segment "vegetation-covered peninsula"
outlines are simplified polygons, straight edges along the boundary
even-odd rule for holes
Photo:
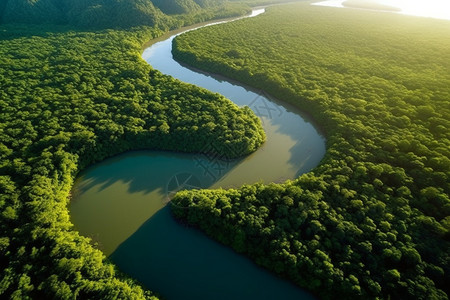
[[[165,29],[197,20],[194,13],[166,16],[161,26],[149,27],[148,18],[136,20],[131,13],[122,19],[112,16],[106,1],[54,1],[30,1],[10,0],[1,2],[0,53],[0,299],[129,299],[156,298],[153,294],[119,272],[91,242],[74,230],[69,218],[67,206],[73,181],[78,172],[93,163],[127,150],[148,149],[194,152],[201,150],[206,143],[215,143],[215,149],[225,156],[245,155],[257,149],[266,140],[260,121],[249,108],[240,108],[221,96],[193,86],[184,84],[153,69],[140,57],[142,44],[152,38],[161,35]],[[152,5],[150,1],[110,1],[118,5],[135,5],[140,8]],[[81,12],[84,6],[100,10],[90,16],[87,11]],[[204,9],[204,18],[216,17],[210,9]],[[226,1],[197,1],[205,4]],[[111,26],[124,29],[98,29]],[[185,1],[166,1],[177,5]],[[200,15],[202,11],[199,7],[196,11]]]
[[[206,28],[180,36],[174,42],[176,58],[195,67],[237,79],[296,105],[311,114],[325,131],[327,138],[327,154],[319,167],[295,180],[280,184],[256,184],[230,190],[182,191],[173,200],[173,211],[177,217],[200,228],[216,239],[249,256],[262,265],[327,299],[448,299],[450,276],[450,130],[450,22],[367,11],[317,7],[306,4],[272,7],[262,16],[216,27]]]

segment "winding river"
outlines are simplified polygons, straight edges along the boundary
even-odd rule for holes
[[[279,102],[262,91],[256,91],[221,77],[192,71],[174,61],[171,53],[172,41],[177,32],[156,40],[143,52],[142,57],[156,69],[184,81],[224,95],[239,105],[248,105],[262,120],[267,136],[267,141],[258,151],[240,160],[226,161],[202,155],[152,151],[129,152],[107,160],[84,171],[75,182],[70,209],[72,221],[81,234],[91,237],[119,268],[133,277],[150,289],[158,292],[168,299],[313,299],[310,294],[262,269],[244,257],[206,237],[203,233],[179,224],[171,217],[167,202],[176,191],[183,188],[222,188],[238,187],[245,183],[264,182],[282,182],[309,171],[319,163],[325,153],[325,140],[307,117],[294,107]],[[255,10],[251,16],[256,16],[265,10]]]

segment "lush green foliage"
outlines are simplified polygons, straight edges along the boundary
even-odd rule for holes
[[[201,228],[215,238],[252,257],[255,261],[323,297],[337,299],[359,298],[448,299],[450,276],[450,203],[449,196],[450,174],[450,22],[363,11],[299,5],[271,8],[264,16],[191,32],[176,39],[174,53],[178,59],[206,70],[227,75],[289,101],[310,113],[322,126],[328,138],[326,156],[319,167],[291,182],[280,184],[243,186],[240,190],[184,191],[174,199],[173,211],[179,217]]]
[[[217,3],[224,4],[225,0],[210,1],[180,0],[169,1],[161,0],[152,0],[153,4],[159,8],[162,11],[167,14],[182,14],[191,13],[199,10],[203,7],[216,5]]]
[[[277,4],[290,3],[298,1],[309,1],[307,0],[291,0],[293,1],[287,0],[229,0],[230,2],[239,3],[252,6],[253,7],[258,6],[273,5]]]
[[[96,0],[82,0],[78,1],[64,0],[38,0],[34,1],[20,0],[6,0],[4,6],[4,10],[2,17],[4,23],[21,23],[40,24],[44,23],[63,24],[69,24],[73,26],[106,27],[124,27],[140,25],[148,25],[152,26],[164,23],[166,18],[162,12],[155,8],[151,1],[142,0],[138,1]]]
[[[273,4],[285,2],[290,0],[75,0],[1,0],[0,5],[0,23],[54,24],[67,25],[84,28],[94,29],[105,28],[129,28],[135,26],[153,26],[162,29],[170,29],[214,19],[240,16],[250,12],[250,6]]]
[[[132,149],[160,149],[190,152],[198,151],[208,143],[216,143],[215,148],[223,155],[246,154],[255,150],[264,140],[265,136],[258,118],[247,108],[240,108],[221,96],[180,82],[153,70],[140,56],[140,49],[143,42],[161,33],[157,30],[141,29],[132,31],[76,32],[63,30],[57,32],[49,27],[11,26],[0,26],[0,273],[0,297],[15,299],[74,299],[130,299],[151,297],[150,292],[144,292],[140,286],[120,275],[99,250],[94,249],[89,240],[72,230],[67,207],[70,191],[74,177],[79,170],[106,157]]]
[[[155,26],[162,28],[173,28],[209,19],[241,15],[249,11],[249,7],[243,3],[231,3],[225,0],[137,0],[32,0],[2,0],[0,4],[0,19],[3,23],[54,24],[65,24],[78,27],[97,28],[127,28],[140,25]],[[171,17],[173,14],[184,14],[180,16]]]

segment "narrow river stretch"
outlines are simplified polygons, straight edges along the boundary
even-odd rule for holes
[[[262,91],[255,91],[222,78],[192,71],[174,61],[171,53],[173,37],[178,33],[172,33],[166,40],[154,42],[141,55],[154,68],[181,80],[222,94],[240,106],[247,105],[262,119],[268,140],[258,151],[243,159],[227,162],[197,154],[188,154],[154,151],[129,152],[107,160],[84,171],[75,182],[70,209],[72,221],[81,234],[91,237],[119,268],[141,282],[145,286],[169,299],[313,299],[310,294],[262,269],[244,257],[208,238],[201,232],[178,224],[170,215],[170,210],[166,204],[171,195],[181,188],[197,188],[238,187],[245,183],[264,182],[282,182],[309,171],[319,163],[325,153],[325,139],[299,110],[273,99]],[[256,16],[265,10],[255,10],[251,16]]]

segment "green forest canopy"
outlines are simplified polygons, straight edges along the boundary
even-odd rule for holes
[[[230,190],[182,191],[173,201],[173,210],[176,216],[200,228],[216,239],[251,257],[258,263],[308,289],[325,299],[374,298],[413,299],[448,299],[450,276],[450,119],[450,22],[367,11],[319,7],[299,4],[271,8],[263,16],[191,32],[175,38],[173,52],[177,59],[205,70],[224,75],[264,90],[280,99],[288,100],[313,116],[327,134],[327,153],[320,166],[313,171],[285,184],[256,184]]]
[[[312,47],[323,35],[310,36],[304,60],[318,66],[318,70],[299,69],[290,74],[274,61],[270,63],[276,72],[262,73],[246,70],[240,75],[254,85],[263,84],[281,98],[289,99],[314,115],[327,131],[329,151],[322,165],[316,171],[284,185],[255,185],[227,192],[203,191],[181,195],[180,203],[188,205],[197,200],[203,210],[190,210],[188,220],[194,223],[202,216],[207,231],[212,222],[225,231],[208,233],[253,257],[256,261],[314,290],[322,289],[324,298],[334,286],[337,292],[356,297],[363,295],[411,295],[415,298],[444,297],[442,289],[447,295],[449,239],[448,195],[449,157],[448,148],[448,64],[446,23],[436,23],[430,31],[425,23],[403,18],[408,25],[396,37],[403,35],[404,46],[397,49],[398,53],[416,53],[405,63],[397,57],[391,61],[399,64],[397,73],[380,76],[387,64],[381,58],[389,59],[389,51],[370,51],[365,69],[355,54],[355,65],[346,68],[347,61],[327,61]],[[161,35],[161,29],[143,27],[130,29],[135,23],[128,13],[112,20],[108,9],[98,11],[94,14],[81,14],[87,18],[62,19],[61,24],[88,28],[123,27],[129,30],[78,31],[54,25],[57,21],[39,16],[39,20],[49,25],[0,25],[0,296],[13,299],[42,298],[150,298],[154,296],[118,271],[86,238],[71,230],[67,209],[73,178],[79,170],[108,156],[131,149],[154,148],[193,151],[206,140],[221,144],[229,142],[243,153],[255,150],[265,140],[259,122],[249,110],[238,108],[223,98],[174,80],[152,69],[139,57],[140,46],[152,36]],[[164,29],[223,15],[223,11],[211,10],[205,6],[202,10],[179,16],[156,11],[161,18],[157,27]],[[353,20],[355,16],[328,14],[321,17],[303,6],[305,27],[313,33],[318,21],[330,27]],[[360,68],[362,73],[356,82],[348,81],[335,87],[332,78]],[[258,66],[233,48],[227,55],[237,65]],[[260,47],[248,49],[269,52],[255,56],[261,61],[278,52],[268,40]],[[347,28],[351,40],[366,44],[368,38],[354,33],[367,16],[363,17],[355,28]],[[395,83],[400,77],[408,97],[391,97],[400,85]],[[394,18],[380,23],[380,30],[391,24],[406,25]],[[286,31],[285,40],[298,41],[299,32]],[[13,2],[23,5],[31,1],[9,1],[0,2],[0,12]],[[350,45],[338,40],[330,44],[348,51]],[[290,11],[281,12],[286,21],[299,16]],[[240,0],[230,10],[242,13]],[[256,249],[271,250],[270,255],[252,252]],[[198,141],[180,149],[186,139]],[[349,53],[358,54],[361,48],[356,45]],[[67,1],[84,6],[88,1]],[[211,133],[211,126],[216,124],[218,130]],[[403,72],[414,65],[414,72]],[[227,120],[238,120],[230,127]],[[299,276],[299,270],[305,271],[306,277]],[[217,68],[223,72],[223,60]],[[372,117],[364,124],[364,115]],[[232,73],[240,76],[234,65]],[[144,13],[144,26],[149,20]],[[40,13],[25,11],[31,16]],[[120,12],[135,12],[133,8]],[[438,43],[435,37],[446,39]],[[211,217],[218,212],[221,218]],[[434,53],[421,58],[428,51]],[[372,97],[364,98],[372,90]],[[379,37],[375,41],[387,42]],[[274,37],[269,29],[267,36]]]
[[[67,25],[88,29],[101,28],[126,28],[143,25],[159,27],[164,29],[177,27],[216,18],[221,18],[233,16],[238,16],[250,11],[249,5],[259,5],[284,2],[287,0],[1,0],[0,5],[0,23],[52,24]]]
[[[132,280],[121,274],[89,240],[72,230],[67,207],[74,178],[80,170],[107,157],[129,150],[142,149],[154,149],[189,152],[198,152],[207,144],[214,144],[221,155],[245,155],[256,150],[266,140],[260,121],[249,108],[240,108],[220,95],[180,82],[153,69],[141,58],[142,43],[163,33],[159,29],[144,27],[126,30],[77,31],[53,25],[0,25],[0,297],[11,299],[138,299],[155,297]]]
[[[205,143],[216,143],[215,148],[225,156],[231,153],[245,155],[257,149],[266,138],[258,118],[247,108],[240,108],[218,95],[177,81],[154,70],[141,59],[140,52],[143,43],[170,28],[201,21],[246,13],[250,8],[240,0],[232,3],[220,1],[197,1],[200,8],[194,12],[180,15],[167,15],[155,9],[155,19],[145,13],[154,14],[149,1],[82,1],[10,0],[0,2],[0,82],[0,294],[2,298],[18,299],[53,298],[61,299],[156,298],[153,294],[119,272],[89,240],[72,230],[67,209],[73,179],[80,170],[107,157],[132,149],[155,149],[194,152],[199,151]],[[103,27],[126,28],[126,30],[99,30]]]

